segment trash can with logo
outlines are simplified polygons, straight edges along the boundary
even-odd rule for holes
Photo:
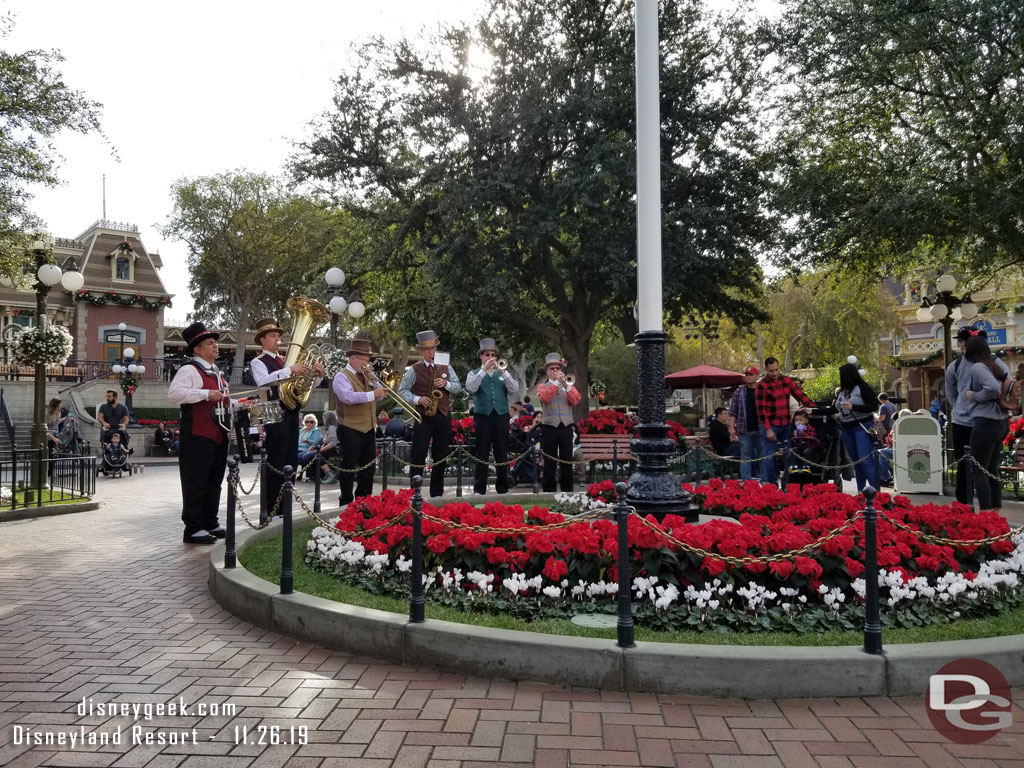
[[[893,426],[894,485],[898,493],[942,493],[942,441],[939,422],[923,409],[915,412],[903,410]]]

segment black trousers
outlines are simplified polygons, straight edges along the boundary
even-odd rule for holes
[[[972,427],[953,423],[951,424],[954,461],[957,461],[955,478],[956,498],[958,502],[967,504],[967,470],[960,461],[964,454],[964,449],[970,442]]]
[[[218,516],[222,483],[225,473],[229,443],[226,438],[218,444],[208,438],[182,434],[180,438],[179,472],[182,492],[182,518],[185,528],[184,533],[187,537],[201,530],[211,531],[219,527]]]
[[[340,504],[349,504],[356,497],[372,495],[375,465],[365,466],[373,460],[376,450],[375,431],[361,432],[340,424],[338,428],[339,446],[342,453],[341,466],[342,470],[339,474],[339,482],[341,493]],[[355,467],[364,467],[357,473],[351,472]]]
[[[988,474],[973,466],[973,477],[979,510],[1002,508],[1002,481],[992,479],[991,475],[998,478],[1002,444],[1009,430],[1007,418],[992,419],[975,416],[970,438],[970,446],[972,455],[980,467],[986,469]]]
[[[571,492],[573,488],[573,443],[574,433],[571,425],[554,426],[543,424],[541,428],[541,450],[545,455],[543,464],[542,485],[544,492],[555,492],[557,477],[562,492]],[[563,461],[557,462],[550,457],[554,456]]]
[[[510,415],[493,412],[486,415],[476,414],[474,420],[476,443],[475,455],[477,462],[475,470],[474,491],[481,494],[486,492],[489,469],[488,460],[492,449],[496,465],[496,492],[500,494],[508,492],[508,448]]]
[[[433,418],[424,415],[421,422],[414,426],[410,461],[414,465],[424,465],[430,447],[433,464],[430,478],[429,497],[439,497],[443,495],[446,464],[442,463],[449,453],[451,436],[451,416],[438,412]],[[410,480],[417,474],[424,475],[425,469],[419,466],[411,466],[410,471]]]
[[[285,466],[298,467],[299,412],[285,410],[281,421],[265,425],[264,449],[266,460],[269,465],[265,470],[265,475],[267,486],[266,498],[268,507],[267,512],[272,510],[277,502],[284,480],[282,473]]]

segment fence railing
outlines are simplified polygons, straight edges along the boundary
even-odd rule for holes
[[[0,510],[42,506],[50,504],[87,499],[95,494],[98,457],[93,455],[48,457],[37,449],[0,450]]]

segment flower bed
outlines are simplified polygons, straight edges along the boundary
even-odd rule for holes
[[[618,589],[616,524],[609,520],[587,520],[556,529],[543,527],[566,520],[556,509],[489,503],[478,509],[463,501],[437,508],[425,503],[423,512],[447,522],[423,521],[426,599],[472,610],[486,610],[526,618],[563,617],[586,612],[614,613]],[[863,622],[864,568],[862,519],[795,558],[733,565],[712,555],[702,556],[668,542],[634,516],[629,519],[630,571],[637,623],[659,629],[716,629],[812,631],[859,629]],[[1021,601],[1018,574],[1024,570],[1024,539],[957,548],[927,542],[883,519],[878,522],[880,580],[885,626],[913,626],[1002,610]],[[692,490],[703,511],[739,516],[737,521],[721,519],[689,526],[680,517],[666,516],[661,526],[682,543],[728,557],[767,556],[799,549],[842,527],[863,506],[857,498],[840,493],[831,485],[792,487],[787,492],[718,480]],[[305,560],[373,592],[408,595],[411,560],[410,489],[357,500],[340,515],[333,530],[316,528]],[[973,513],[966,506],[911,505],[906,497],[879,495],[876,506],[894,521],[937,536],[971,541],[1009,531],[1006,521],[995,513]],[[448,521],[492,530],[472,531],[449,528]],[[591,489],[594,499],[609,491],[599,485]],[[371,532],[399,515],[398,523]]]
[[[609,408],[604,408],[591,411],[589,415],[577,422],[577,428],[580,434],[636,435],[636,422],[625,414]],[[669,437],[679,444],[679,438],[691,434],[680,422],[667,421]]]

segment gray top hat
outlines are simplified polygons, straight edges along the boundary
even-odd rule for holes
[[[498,346],[493,338],[488,337],[481,340],[478,352],[478,355],[486,351],[490,351],[498,353]]]
[[[416,333],[417,338],[416,345],[418,347],[435,347],[439,344],[439,340],[435,331],[431,330],[425,330]]]
[[[549,366],[557,364],[565,368],[565,362],[560,353],[556,352],[553,352],[546,355],[544,363],[544,370],[546,371]]]

